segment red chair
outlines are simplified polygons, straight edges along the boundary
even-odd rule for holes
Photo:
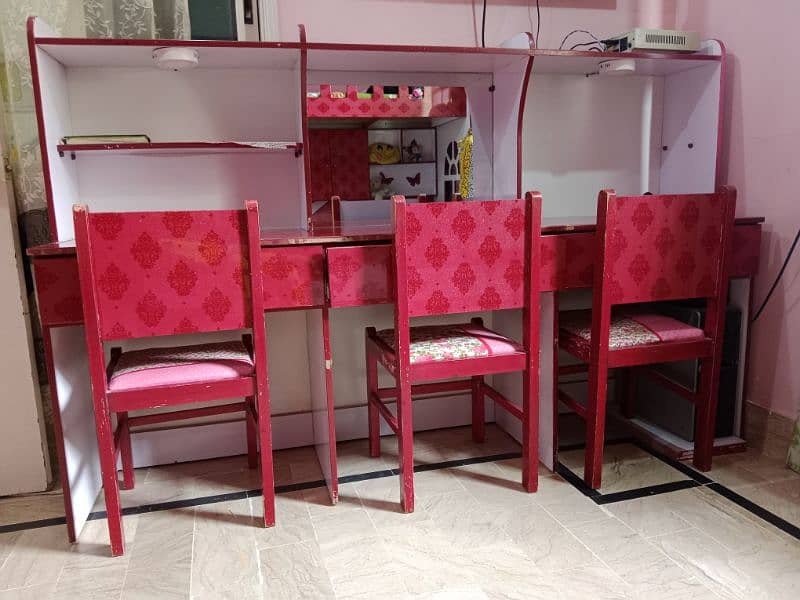
[[[560,389],[558,398],[585,420],[587,433],[584,478],[589,488],[598,489],[601,483],[608,369],[625,369],[664,362],[701,359],[702,367],[698,392],[682,391],[696,406],[694,464],[704,472],[711,468],[723,330],[728,284],[728,260],[735,213],[736,191],[731,187],[714,194],[618,197],[613,190],[603,190],[598,198],[596,245],[592,310],[561,312],[559,327],[559,347],[588,365],[588,399],[585,407]],[[698,329],[652,311],[640,303],[700,298],[708,301],[704,329]]]
[[[97,434],[112,555],[123,555],[124,544],[116,459],[120,453],[126,490],[134,487],[134,476],[130,437],[131,427],[234,412],[245,412],[249,467],[258,467],[258,448],[260,444],[265,526],[275,523],[273,469],[262,285],[260,265],[258,204],[250,201],[243,210],[171,212],[91,213],[85,206],[74,206],[74,222]],[[104,344],[136,338],[239,330],[247,328],[253,332],[236,341],[130,351],[110,349],[110,362],[105,363]],[[246,399],[229,404],[139,416],[128,416],[131,411],[230,398]],[[111,424],[114,413],[117,417],[116,431]]]
[[[480,443],[484,438],[484,395],[491,399],[523,422],[523,485],[529,493],[537,490],[538,476],[539,279],[538,268],[541,233],[541,195],[529,192],[523,200],[481,201],[407,204],[402,196],[393,197],[395,297],[395,329],[376,331],[374,327],[366,330],[366,357],[370,452],[373,457],[380,456],[380,414],[398,436],[402,507],[405,512],[414,511],[412,395],[449,391],[472,391],[472,437]],[[410,317],[451,314],[515,308],[523,308],[522,345],[484,327],[480,319],[460,325],[410,327]],[[523,407],[517,407],[484,381],[484,375],[523,371]],[[380,362],[395,379],[396,387],[378,388],[377,367]],[[397,416],[384,405],[383,398],[397,398]],[[456,377],[469,380],[423,383]]]

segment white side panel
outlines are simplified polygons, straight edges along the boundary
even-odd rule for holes
[[[720,86],[721,64],[713,64],[665,76],[662,146],[668,149],[662,152],[661,167],[661,192],[674,194],[687,193],[706,193],[715,191],[715,183],[718,140],[718,128],[720,104]]]
[[[517,136],[520,99],[525,81],[525,70],[504,71],[496,73],[494,79],[495,90],[493,94],[493,162],[494,166],[493,175],[493,199],[508,199],[517,197]]]
[[[523,135],[523,190],[540,190],[544,196],[543,218],[558,218],[595,215],[598,192],[604,188],[614,188],[619,194],[640,194],[646,191],[659,192],[653,187],[658,181],[658,159],[661,143],[661,77],[590,77],[571,75],[537,74],[535,62],[524,114]]]
[[[328,489],[332,491],[333,468],[331,461],[331,443],[328,420],[328,409],[326,375],[327,367],[325,360],[323,332],[323,319],[321,310],[308,310],[306,316],[308,335],[307,339],[310,389],[311,397],[311,414],[313,437],[313,441],[323,476],[328,485]]]
[[[41,92],[42,112],[47,140],[47,156],[49,163],[51,185],[59,240],[67,240],[72,238],[72,205],[79,201],[78,181],[74,162],[60,157],[56,149],[62,137],[71,134],[73,129],[68,92],[67,73],[65,68],[44,51],[36,49]]]
[[[74,531],[79,534],[94,504],[102,485],[90,380],[84,329],[80,326],[51,329],[55,375],[64,439],[64,447],[74,521]]]

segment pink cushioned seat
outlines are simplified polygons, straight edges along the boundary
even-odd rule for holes
[[[176,347],[147,349],[124,352],[113,367],[109,384],[109,391],[115,391],[156,386],[175,385],[232,379],[252,375],[254,371],[254,364],[249,352],[241,341],[231,341]]]
[[[524,353],[524,349],[514,341],[488,329],[477,325],[441,325],[412,327],[410,331],[410,364],[430,362],[474,358]],[[394,352],[394,329],[386,329],[377,332],[377,337]]]
[[[666,316],[652,313],[620,312],[612,314],[609,335],[609,349],[615,350],[662,343],[701,340],[706,339],[703,330]],[[591,337],[591,310],[564,311],[559,316],[560,334],[565,337],[570,337],[583,352],[589,353]]]

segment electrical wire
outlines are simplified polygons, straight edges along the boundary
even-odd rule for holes
[[[593,41],[591,42],[579,43],[574,45],[569,48],[570,50],[574,50],[578,48],[589,46],[591,47],[590,50],[597,48],[602,52],[602,46],[601,42],[597,41]]]
[[[482,47],[486,48],[485,39],[486,14],[487,10],[487,0],[483,0],[482,23],[481,31],[481,35]]]
[[[565,35],[560,44],[558,49],[560,50],[563,49],[564,45],[569,37],[570,37],[574,34],[579,33],[584,33],[590,36],[594,40],[598,42],[600,41],[593,33],[587,30],[581,29],[571,30],[567,35]]]
[[[757,320],[762,313],[771,297],[779,282],[782,277],[791,257],[793,254],[800,239],[800,229],[798,229],[797,233],[779,272],[768,293],[751,321],[752,324]]]
[[[535,41],[535,47],[539,49],[539,43],[540,31],[541,21],[540,4],[539,0],[536,0],[537,21],[537,25]]]

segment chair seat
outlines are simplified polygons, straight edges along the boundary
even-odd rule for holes
[[[488,357],[524,353],[524,349],[514,341],[497,333],[478,325],[442,325],[438,326],[420,326],[410,328],[410,364]],[[394,329],[386,329],[377,332],[376,336],[394,352]]]
[[[609,350],[616,350],[664,343],[694,341],[706,339],[703,330],[666,316],[653,313],[621,312],[612,315],[609,336]],[[560,335],[563,341],[568,342],[582,353],[588,355],[591,343],[591,310],[576,310],[562,312],[559,317]]]
[[[252,375],[254,371],[254,364],[249,352],[241,341],[230,341],[177,347],[155,348],[123,352],[113,367],[109,383],[109,391],[118,391],[159,386],[212,382],[239,378]]]

